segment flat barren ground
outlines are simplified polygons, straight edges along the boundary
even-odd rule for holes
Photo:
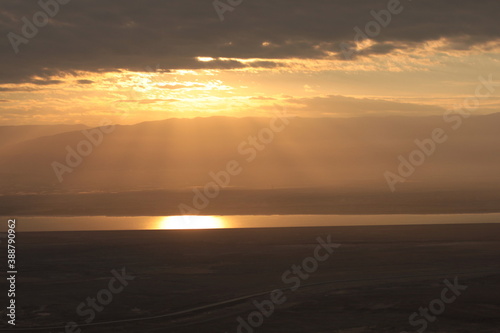
[[[44,330],[48,332],[81,332],[76,329],[62,328],[69,322],[98,324],[94,326],[79,326],[82,332],[239,332],[243,333],[258,332],[315,333],[414,332],[425,326],[425,332],[448,333],[500,333],[500,225],[460,225],[250,229],[167,231],[66,232],[20,233],[17,237],[18,265],[16,330],[27,328],[24,332],[35,332],[35,327],[63,326]],[[318,238],[341,245],[318,249]],[[283,290],[278,302],[269,305],[273,297],[269,292],[276,289]],[[2,294],[9,288],[3,278],[0,282]],[[427,319],[419,311],[430,307]],[[0,260],[5,261],[5,251],[1,250]],[[162,316],[184,310],[188,311],[170,316]],[[264,304],[260,311],[254,303]],[[293,264],[301,269],[293,273]],[[94,299],[94,309],[87,303]],[[3,309],[1,315],[3,323],[6,317]],[[323,261],[313,259],[316,253]],[[408,320],[414,313],[413,324]],[[8,328],[2,323],[1,331]],[[123,282],[115,277],[121,275]],[[290,289],[300,284],[297,290]]]

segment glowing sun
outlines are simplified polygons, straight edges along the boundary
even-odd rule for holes
[[[172,216],[164,217],[159,221],[158,229],[209,229],[224,228],[225,224],[222,218],[218,217],[210,216],[190,216],[187,215],[183,216]]]

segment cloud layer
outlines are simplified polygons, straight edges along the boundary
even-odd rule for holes
[[[17,0],[2,0],[0,16],[0,83],[31,82],[38,85],[51,85],[59,83],[52,77],[61,72],[75,74],[79,71],[110,72],[122,69],[142,71],[147,64],[161,63],[166,69],[239,68],[272,68],[283,65],[275,60],[295,58],[306,59],[341,58],[341,43],[353,44],[356,26],[363,29],[373,18],[370,12],[386,9],[388,0],[327,1],[283,0],[260,0],[244,1],[232,11],[225,12],[224,21],[220,21],[211,1],[187,0],[162,1],[158,0],[81,0],[62,5],[46,26],[40,27],[38,33],[25,44],[19,44],[19,53],[15,54],[7,35],[10,31],[22,37],[23,16],[30,21],[41,9],[37,1]],[[462,52],[477,46],[497,41],[500,35],[498,20],[500,2],[494,0],[472,1],[425,0],[411,1],[404,0],[400,2],[404,11],[392,17],[392,22],[373,38],[372,45],[362,50],[355,59],[416,47],[424,42],[445,39],[447,43],[444,49]],[[199,61],[197,57],[213,57],[215,61]],[[258,59],[252,63],[244,59]],[[82,80],[79,84],[92,84]]]

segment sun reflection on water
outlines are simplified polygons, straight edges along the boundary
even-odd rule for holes
[[[173,216],[163,217],[159,220],[158,224],[157,229],[164,229],[168,230],[181,229],[210,229],[225,228],[226,224],[221,217],[209,216],[192,216],[184,215],[182,216]]]

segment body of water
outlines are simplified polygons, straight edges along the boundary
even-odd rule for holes
[[[235,216],[177,216],[153,217],[149,216],[135,217],[80,216],[76,217],[16,217],[16,231],[77,231],[100,230],[149,230],[235,228],[261,228],[294,227],[337,226],[403,225],[489,223],[500,223],[500,213],[492,214],[444,214],[436,215],[432,214],[426,215],[257,215]],[[2,217],[1,231],[7,231],[7,221],[14,217]]]

